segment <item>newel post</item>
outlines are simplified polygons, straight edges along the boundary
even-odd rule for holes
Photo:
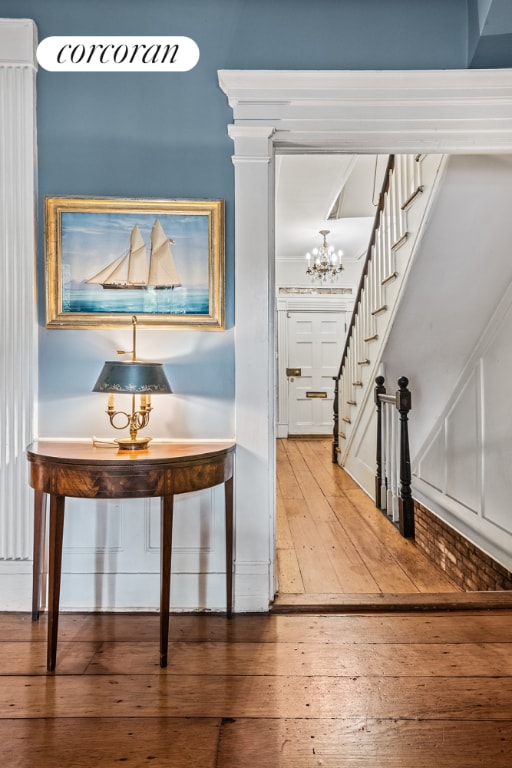
[[[337,463],[338,459],[339,445],[339,435],[338,431],[339,427],[339,408],[338,385],[339,381],[338,377],[333,377],[334,383],[333,415],[333,433],[332,456],[332,463]]]
[[[377,412],[377,435],[376,458],[375,493],[375,505],[379,510],[381,507],[382,470],[382,404],[379,397],[387,392],[384,386],[384,376],[378,376],[376,379],[376,385],[374,389],[374,396]]]
[[[414,538],[415,533],[414,514],[414,508],[411,490],[411,473],[408,430],[408,414],[411,409],[411,393],[408,387],[409,380],[405,377],[401,377],[398,381],[399,389],[396,393],[396,406],[400,414],[400,487],[399,510],[399,527],[401,535],[407,538]]]

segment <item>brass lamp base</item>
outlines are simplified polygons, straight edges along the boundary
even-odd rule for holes
[[[115,441],[118,445],[120,450],[127,450],[131,451],[144,450],[148,448],[148,445],[152,438],[150,437],[137,437],[135,438],[123,438],[115,439]]]

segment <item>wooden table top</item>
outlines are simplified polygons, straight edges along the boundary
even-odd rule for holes
[[[43,439],[32,442],[27,448],[27,456],[30,462],[52,462],[78,464],[118,465],[122,463],[151,464],[167,464],[184,460],[204,460],[233,452],[235,448],[235,441],[170,442],[151,442],[148,449],[138,451],[118,450],[115,445],[93,444],[92,440],[60,440]]]

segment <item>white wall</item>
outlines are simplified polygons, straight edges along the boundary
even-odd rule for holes
[[[396,315],[393,329],[382,355],[385,366],[387,387],[394,392],[399,375],[409,377],[413,398],[411,441],[411,458],[418,453],[442,407],[452,392],[463,368],[512,278],[510,198],[512,194],[512,155],[460,155],[449,157],[443,181],[431,212],[430,223],[425,230],[419,252],[413,264],[406,289]]]
[[[507,568],[512,569],[512,518],[509,513],[512,488],[511,463],[512,420],[509,389],[512,370],[512,261],[510,254],[512,227],[509,204],[512,194],[512,155],[451,157],[419,252],[416,257],[383,357],[388,391],[395,391],[398,377],[406,374],[412,394],[412,409],[409,415],[411,452],[414,476],[413,495]]]

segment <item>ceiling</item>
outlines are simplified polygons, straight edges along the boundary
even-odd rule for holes
[[[306,252],[321,244],[320,229],[329,229],[328,243],[338,249],[342,249],[344,262],[359,261],[366,253],[375,215],[379,192],[388,156],[335,154],[287,154],[276,157],[276,218],[275,249],[277,261],[304,260]],[[334,206],[336,218],[328,218]]]

